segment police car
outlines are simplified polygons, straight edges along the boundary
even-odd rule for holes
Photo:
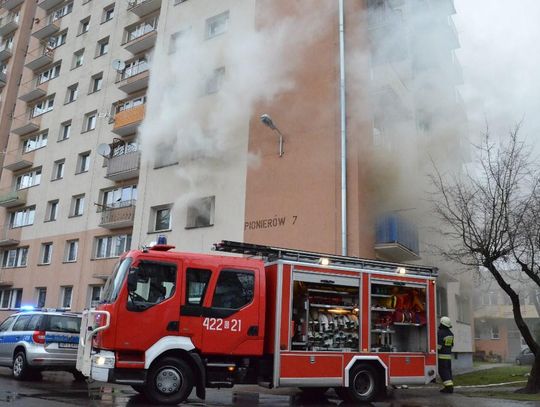
[[[12,367],[13,378],[20,380],[38,376],[40,371],[47,370],[64,370],[72,372],[76,380],[83,380],[84,376],[75,369],[81,319],[80,314],[61,311],[43,310],[33,310],[16,313],[10,316],[0,324],[0,366]]]

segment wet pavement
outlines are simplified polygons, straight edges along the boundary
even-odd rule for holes
[[[71,375],[63,372],[45,372],[41,381],[17,382],[11,378],[11,370],[0,367],[0,406],[26,407],[72,406],[149,406],[147,401],[128,386],[102,385],[95,383],[86,383],[74,382]],[[339,406],[344,407],[349,406],[337,398],[331,390],[325,398],[310,399],[295,389],[285,389],[269,390],[254,386],[239,386],[232,389],[217,390],[208,388],[206,402],[199,400],[193,394],[185,405],[198,406],[234,406],[238,407],[295,406]],[[483,407],[495,407],[540,406],[540,402],[518,402],[468,397],[466,394],[441,395],[436,386],[392,390],[386,400],[366,405],[376,407],[464,407],[468,406]]]

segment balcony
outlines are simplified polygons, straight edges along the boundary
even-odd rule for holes
[[[14,152],[6,154],[4,162],[4,167],[2,168],[12,171],[17,171],[29,167],[33,165],[33,154],[25,153],[24,155],[21,150]]]
[[[60,4],[66,0],[42,0],[38,2],[38,7],[39,7],[47,11]]]
[[[41,121],[40,117],[29,118],[29,113],[25,113],[18,118],[14,118],[11,131],[16,134],[20,136],[39,130]]]
[[[0,88],[2,88],[6,85],[7,81],[7,77],[6,73],[2,72],[0,72]]]
[[[18,245],[20,241],[21,228],[14,228],[16,229],[11,228],[9,224],[5,224],[0,231],[0,247],[4,247]]]
[[[375,250],[378,255],[383,258],[392,261],[400,262],[420,259],[419,252],[418,233],[416,227],[395,214],[379,217],[376,227],[376,237]]]
[[[10,33],[16,30],[19,26],[19,14],[6,13],[1,19],[0,17],[0,36],[5,36]]]
[[[120,136],[123,136],[135,133],[137,129],[143,120],[145,115],[145,105],[143,104],[127,109],[123,110],[115,114],[114,120],[114,124],[112,132]]]
[[[24,2],[24,0],[2,0],[0,4],[1,7],[7,10],[10,10],[18,6]]]
[[[45,19],[37,25],[37,29],[32,32],[32,36],[40,40],[48,37],[60,30],[60,24],[59,20],[53,20],[52,18]]]
[[[151,30],[143,33],[137,36],[128,36],[128,41],[124,45],[125,49],[129,52],[135,55],[154,47],[157,37],[157,32],[156,28],[152,28]]]
[[[111,229],[116,229],[128,227],[132,227],[134,222],[135,208],[137,207],[135,206],[136,200],[130,200],[128,201],[123,201],[118,203],[113,207],[106,207],[101,213],[101,220],[99,226],[104,228]]]
[[[0,62],[2,62],[12,57],[12,46],[8,46],[4,45],[4,46],[0,51]]]
[[[27,59],[29,62],[24,66],[35,72],[53,62],[54,50],[46,47],[41,47],[33,51],[28,54]]]
[[[138,16],[141,17],[159,9],[160,9],[161,5],[161,0],[129,0],[128,6],[127,10],[132,12]]]
[[[28,103],[38,98],[45,96],[48,92],[46,91],[48,84],[47,86],[48,81],[40,84],[38,84],[36,79],[31,80],[26,83],[21,85],[18,98],[23,101]]]
[[[16,190],[12,187],[5,189],[0,191],[0,206],[7,208],[23,205],[26,203],[27,197],[28,189]]]
[[[144,89],[148,87],[149,75],[149,71],[146,62],[144,64],[140,64],[137,66],[135,66],[128,70],[126,70],[118,76],[117,83],[119,89],[125,93],[130,94]]]
[[[107,171],[105,177],[113,181],[121,181],[131,179],[139,176],[140,162],[140,151],[135,151],[131,152],[109,158],[107,162]]]

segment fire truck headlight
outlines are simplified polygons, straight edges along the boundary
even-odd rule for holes
[[[94,365],[98,367],[109,368],[113,368],[115,363],[114,357],[109,357],[98,355],[97,354],[94,358]]]
[[[328,258],[320,258],[319,261],[320,264],[324,266],[328,266],[330,262]]]

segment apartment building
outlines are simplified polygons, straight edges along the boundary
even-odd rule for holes
[[[463,111],[456,88],[459,83],[459,66],[453,52],[460,45],[452,28],[453,1],[423,0],[344,2],[344,54],[340,53],[340,2],[295,2],[268,0],[131,0],[127,2],[87,0],[41,0],[37,2],[9,136],[3,174],[0,179],[3,226],[0,278],[0,309],[11,310],[26,304],[79,310],[93,304],[121,251],[149,243],[164,235],[182,251],[209,251],[212,243],[226,239],[389,260],[442,264],[421,250],[423,241],[431,239],[423,227],[419,185],[407,183],[406,176],[418,176],[422,154],[410,146],[445,144],[457,152],[451,157],[461,159],[461,134],[466,130],[442,119]],[[467,282],[455,277],[450,264],[442,268],[439,311],[459,321],[468,312]],[[468,356],[472,352],[470,324],[457,322],[459,352]],[[271,116],[274,125],[266,126],[258,119],[262,113]],[[426,30],[436,33],[428,44],[420,33]],[[340,54],[343,59],[346,76],[340,78]],[[340,81],[344,79],[346,94],[340,100]],[[341,135],[347,139],[347,152],[342,154]],[[384,173],[381,163],[392,163]],[[405,161],[399,152],[411,153]],[[456,122],[467,122],[462,114]]]

